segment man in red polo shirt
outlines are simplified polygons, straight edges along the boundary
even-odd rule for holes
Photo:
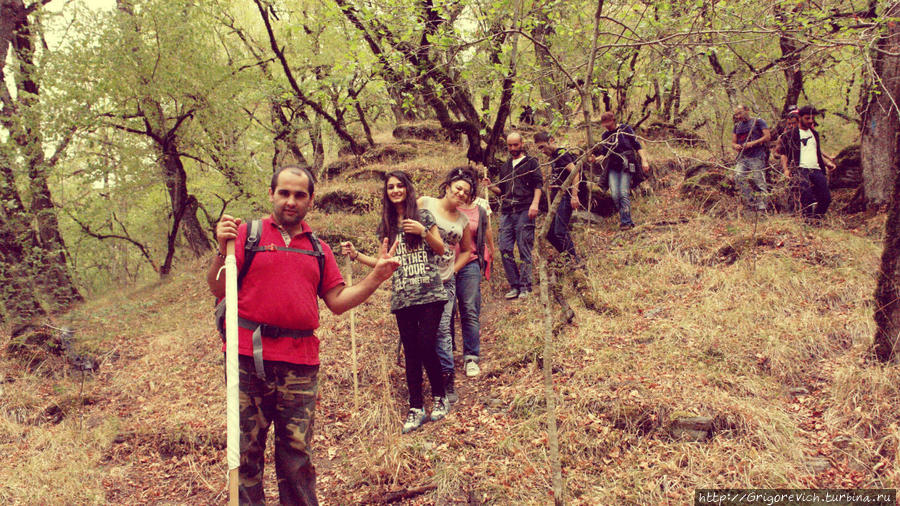
[[[270,423],[274,421],[276,473],[281,504],[316,505],[315,474],[310,448],[317,390],[319,339],[313,334],[319,324],[317,296],[322,298],[333,313],[340,314],[365,301],[399,267],[399,261],[383,242],[377,265],[362,281],[351,287],[345,285],[331,249],[326,243],[318,241],[325,262],[321,271],[310,236],[311,230],[304,219],[314,199],[314,183],[308,169],[287,165],[277,170],[270,181],[269,198],[273,205],[272,215],[263,219],[258,251],[241,283],[238,294],[241,440],[240,499],[241,504],[264,504],[263,475],[265,443]],[[225,242],[234,238],[237,269],[242,269],[248,230],[241,220],[224,214],[215,229],[220,251],[209,270],[207,280],[212,293],[220,300],[225,294],[224,276],[217,278],[224,261]],[[254,361],[254,351],[261,358]]]

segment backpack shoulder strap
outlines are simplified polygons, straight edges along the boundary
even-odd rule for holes
[[[247,273],[256,253],[256,247],[259,243],[261,236],[261,230],[262,228],[260,219],[253,219],[248,225],[247,239],[246,239],[244,247],[244,260],[240,271],[237,278],[238,288],[240,288],[243,279]]]
[[[310,242],[319,267],[319,280],[317,288],[317,293],[321,293],[324,281],[325,260],[323,251],[318,237],[313,232],[309,232],[309,238]]]

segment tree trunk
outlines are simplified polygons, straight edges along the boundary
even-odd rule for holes
[[[273,139],[274,148],[273,165],[273,171],[279,166],[288,161],[302,165],[308,165],[308,164],[297,142],[297,138],[298,130],[287,117],[284,113],[283,108],[286,104],[273,100],[270,103],[270,109],[272,113],[272,126],[275,131],[275,135]]]
[[[29,263],[26,259],[28,253],[25,249],[4,215],[0,212],[0,295],[13,338],[33,324],[35,319],[46,316],[45,312],[37,298],[31,283],[32,278],[28,268]]]
[[[370,147],[375,147],[375,143],[370,126],[365,116],[365,112],[362,106],[357,99],[354,104],[355,109],[357,113],[365,133],[367,141]]]
[[[900,334],[900,179],[898,175],[900,171],[900,138],[897,133],[900,95],[900,57],[896,56],[900,45],[900,27],[889,23],[884,37],[876,43],[875,63],[876,79],[881,82],[883,92],[870,102],[863,120],[862,158],[865,193],[870,202],[881,200],[888,191],[892,192],[885,230],[884,247],[875,295],[875,310],[874,317],[877,327],[874,339],[874,350],[878,360],[887,361],[896,358],[896,347]],[[900,3],[894,3],[882,17],[889,18],[896,17],[900,11]],[[869,188],[880,193],[874,199]]]
[[[878,359],[884,362],[892,360],[896,357],[897,344],[900,339],[900,178],[895,178],[892,200],[885,226],[885,237],[880,270],[875,295],[875,310],[874,317],[877,327],[874,339],[874,350]],[[895,165],[894,171],[896,174],[900,167]]]
[[[501,99],[496,118],[492,130],[487,140],[487,144],[482,160],[485,166],[489,166],[493,165],[493,154],[497,148],[501,143],[506,123],[510,113],[512,94],[512,89],[515,82],[517,69],[518,47],[518,33],[514,33],[512,40],[512,46],[507,74],[504,79],[502,85]],[[521,0],[516,5],[516,19],[520,19],[521,4]],[[492,54],[492,59],[495,64],[499,64],[499,54],[496,52]]]
[[[872,56],[873,66],[875,74],[866,105],[862,113],[861,152],[864,191],[868,204],[883,205],[890,201],[900,155],[898,148],[897,139],[900,122],[898,118],[897,107],[900,102],[900,57],[896,56],[900,50],[900,27],[892,22],[885,29],[885,35],[877,41]],[[900,3],[894,2],[881,17],[888,18],[900,15]]]
[[[55,208],[47,181],[46,170],[54,165],[60,153],[68,143],[68,136],[49,163],[45,159],[39,103],[40,91],[34,59],[34,36],[28,16],[29,12],[20,0],[3,5],[4,16],[12,14],[15,23],[11,32],[4,31],[4,38],[12,36],[13,55],[20,68],[15,80],[17,88],[17,115],[10,132],[15,138],[22,158],[27,165],[31,189],[31,213],[34,217],[39,231],[39,241],[30,242],[36,269],[31,278],[38,280],[55,304],[62,309],[68,308],[74,302],[82,300],[69,272],[65,244],[59,229]],[[11,171],[5,179],[9,187],[3,192],[14,191],[14,178]],[[13,206],[18,206],[25,215],[17,196]],[[19,12],[13,13],[6,11],[12,7]],[[4,49],[2,61],[6,61],[6,53]],[[4,170],[10,170],[9,166],[4,162]]]
[[[324,166],[325,155],[324,152],[324,145],[322,131],[322,123],[320,118],[317,114],[311,121],[308,133],[313,149],[313,174],[320,174]]]
[[[198,204],[196,198],[187,192],[187,177],[174,139],[170,139],[162,146],[163,156],[164,181],[170,198],[174,225],[172,233],[176,233],[179,228],[183,231],[189,249],[198,257],[203,256],[211,249],[209,240],[206,232],[200,223],[196,215]],[[171,266],[171,255],[167,255],[167,264],[163,264],[167,274]],[[174,248],[175,242],[169,240],[169,247]]]
[[[539,89],[542,100],[547,104],[563,118],[569,118],[570,112],[566,105],[566,88],[560,84],[566,81],[561,78],[552,61],[549,50],[550,44],[547,40],[547,36],[553,32],[550,22],[545,12],[540,12],[539,20],[532,30],[535,55],[540,71],[538,82]],[[545,124],[550,124],[552,119],[546,107],[537,107],[538,113],[544,117]]]

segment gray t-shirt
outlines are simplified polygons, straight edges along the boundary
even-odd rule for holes
[[[400,265],[392,277],[391,312],[401,309],[422,304],[447,301],[447,297],[437,265],[440,258],[424,240],[415,250],[409,250],[400,231],[396,236],[397,246],[394,254],[400,259]],[[430,211],[422,209],[419,213],[419,220],[427,230],[435,225],[435,219]]]
[[[454,274],[454,265],[456,257],[456,246],[460,243],[464,229],[468,226],[468,219],[461,211],[456,221],[451,221],[441,218],[436,209],[439,204],[439,200],[431,197],[422,197],[422,203],[421,208],[431,212],[435,219],[445,246],[445,251],[438,261],[438,270],[443,281],[449,280]]]

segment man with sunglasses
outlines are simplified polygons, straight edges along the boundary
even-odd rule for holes
[[[834,168],[834,163],[822,154],[819,133],[814,129],[817,110],[812,106],[808,105],[798,109],[799,122],[798,126],[785,132],[781,139],[780,148],[782,168],[786,178],[790,181],[792,174],[796,179],[799,187],[802,212],[805,218],[818,221],[824,216],[831,202],[831,197],[825,168]]]

